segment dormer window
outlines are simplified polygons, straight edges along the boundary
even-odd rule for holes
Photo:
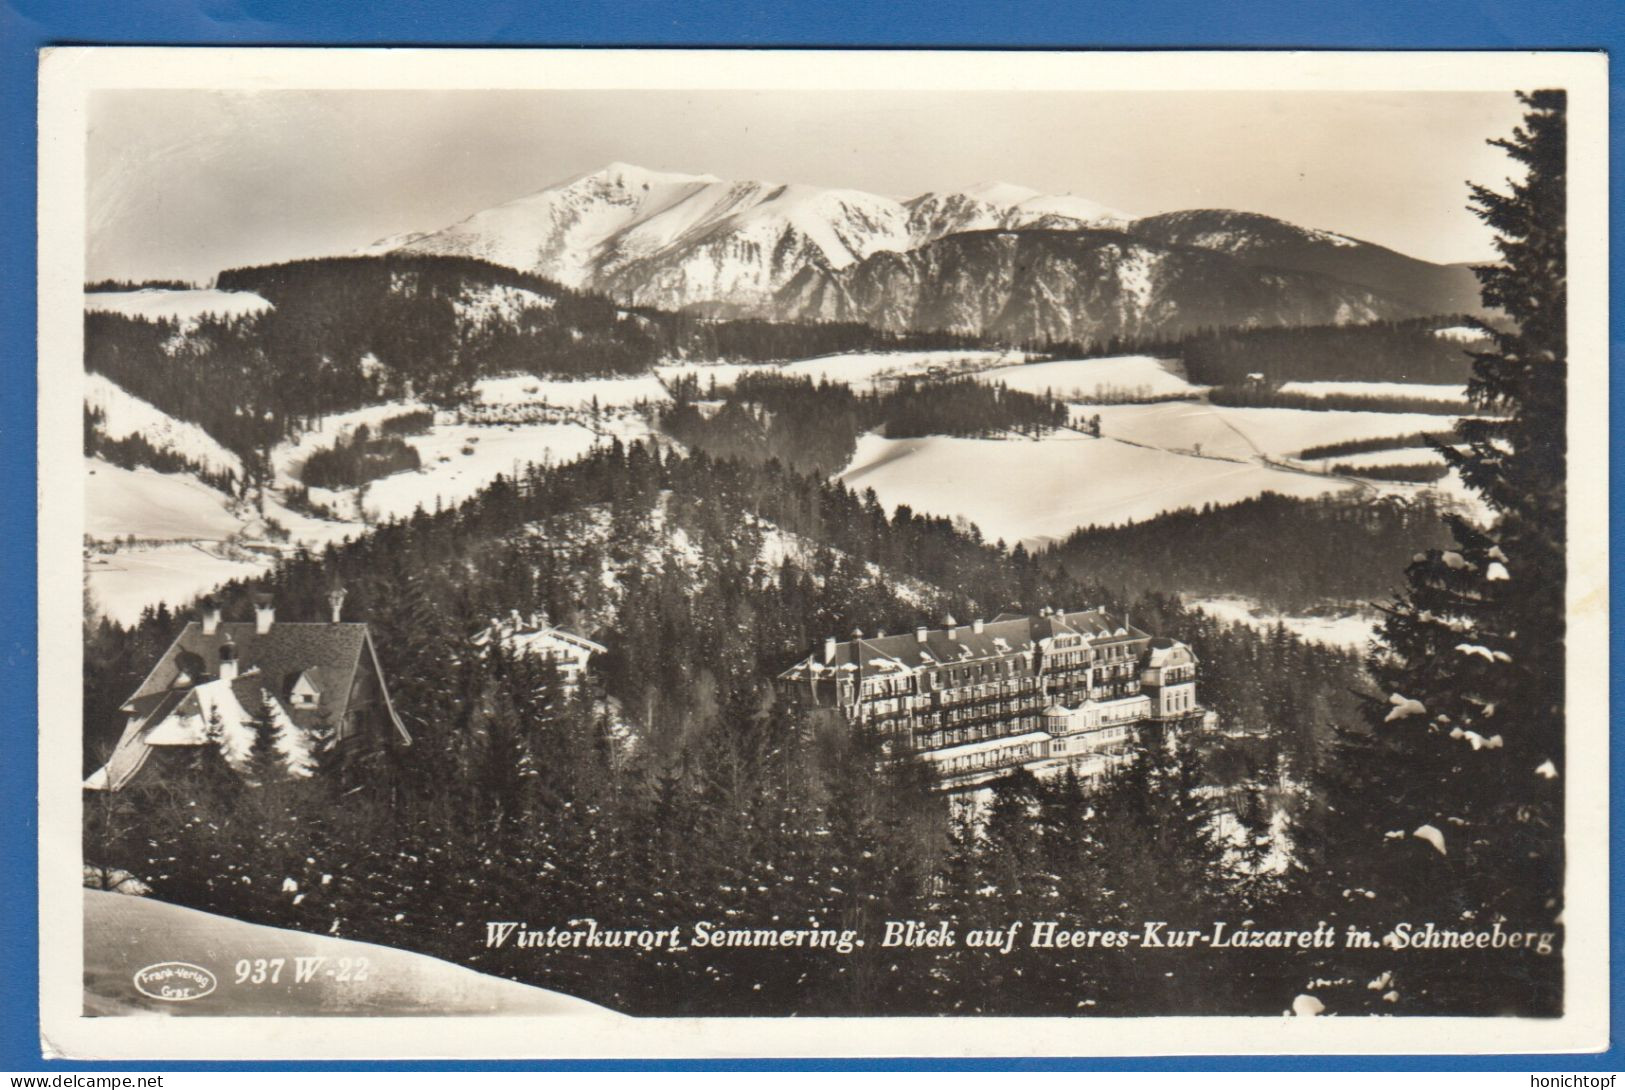
[[[307,709],[316,707],[320,699],[320,691],[314,682],[311,670],[301,672],[290,689],[289,698],[291,706],[297,709]]]

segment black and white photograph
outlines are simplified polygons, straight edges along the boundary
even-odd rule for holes
[[[1432,55],[745,54],[87,49],[47,54],[41,127],[42,918],[57,934],[41,991],[63,1046],[132,1057],[868,1053],[1370,1050],[1488,1049],[1604,1046],[1607,1010],[1606,67],[1586,54]],[[451,1019],[433,1040],[400,1018]]]

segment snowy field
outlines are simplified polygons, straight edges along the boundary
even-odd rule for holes
[[[1178,361],[1164,361],[1148,356],[1125,356],[1079,360],[1061,360],[995,368],[979,372],[976,376],[979,381],[1001,383],[1011,389],[1039,395],[1049,393],[1064,400],[1086,400],[1109,396],[1148,397],[1176,397],[1196,394],[1207,388],[1194,386],[1167,365]]]
[[[174,608],[232,579],[253,577],[266,569],[264,564],[218,557],[199,544],[187,543],[121,549],[112,555],[92,554],[86,565],[88,588],[98,609],[106,617],[125,624],[133,624],[146,606],[165,602]]]
[[[1103,436],[1177,451],[1194,452],[1198,443],[1203,456],[1248,459],[1263,456],[1278,459],[1289,458],[1308,446],[1346,441],[1439,431],[1446,419],[1434,414],[1214,406],[1205,402],[1170,402],[1145,405],[1089,406],[1074,417],[1101,415]]]
[[[1484,338],[1484,334],[1478,329],[1468,326],[1454,326],[1434,330],[1433,335],[1440,338],[1463,343],[1473,342]]]
[[[830,355],[786,363],[780,370],[785,375],[858,387],[875,385],[907,376],[941,373],[949,374],[983,370],[987,368],[1021,363],[1025,357],[1021,353],[983,350],[931,350]]]
[[[887,509],[903,503],[920,512],[964,518],[978,525],[985,539],[1039,543],[1057,540],[1081,526],[1119,524],[1186,507],[1235,502],[1268,491],[1297,496],[1314,496],[1353,487],[1343,479],[1275,469],[1257,463],[1190,456],[1170,451],[1063,432],[1037,440],[934,437],[892,440],[871,433],[860,439],[854,458],[839,479],[858,490],[872,488]]]
[[[1348,381],[1326,381],[1322,382],[1288,382],[1281,385],[1279,392],[1309,397],[1348,396],[1380,398],[1411,398],[1445,402],[1465,402],[1466,392],[1463,385]]]
[[[241,476],[243,469],[240,457],[225,448],[199,426],[173,418],[149,403],[132,395],[101,374],[87,373],[85,377],[85,400],[87,407],[100,410],[104,417],[102,431],[111,439],[122,439],[133,434],[141,435],[155,448],[171,450],[213,472],[234,472]]]
[[[595,402],[600,408],[629,407],[641,402],[656,402],[668,400],[667,390],[656,373],[621,377],[572,379],[542,378],[532,375],[513,375],[477,380],[474,385],[478,400],[487,405],[544,405],[561,408],[590,409]]]
[[[107,312],[154,321],[165,319],[174,320],[185,326],[193,325],[204,316],[235,317],[248,315],[271,309],[272,303],[255,293],[224,291],[213,289],[172,290],[168,289],[143,289],[126,292],[87,292],[84,297],[86,310]]]
[[[1293,616],[1274,614],[1263,611],[1252,600],[1236,597],[1187,599],[1186,604],[1223,621],[1259,628],[1271,628],[1278,623],[1305,641],[1362,652],[1374,637],[1377,619],[1374,615],[1354,613],[1332,616]]]
[[[130,470],[96,459],[86,459],[86,534],[102,540],[130,535],[151,540],[226,538],[241,528],[241,521],[229,510],[226,496],[185,474],[165,474],[146,468]]]

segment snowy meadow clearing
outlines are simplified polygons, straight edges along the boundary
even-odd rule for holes
[[[1033,394],[1050,394],[1063,400],[1085,401],[1115,397],[1134,399],[1193,397],[1205,391],[1207,387],[1192,385],[1179,373],[1177,361],[1162,360],[1148,356],[1113,357],[1041,362],[994,368],[976,373],[977,380]]]

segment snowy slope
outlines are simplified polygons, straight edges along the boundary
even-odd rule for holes
[[[904,203],[909,211],[910,234],[916,246],[955,232],[996,229],[1016,229],[1035,226],[1050,228],[1083,227],[1124,227],[1136,217],[1074,194],[1048,195],[1026,187],[1002,182],[986,182],[955,191],[925,193]]]
[[[915,511],[964,518],[978,525],[986,538],[1037,543],[1057,539],[1082,526],[1119,524],[1186,507],[1235,502],[1267,491],[1309,497],[1352,487],[1343,479],[1278,470],[1253,462],[1189,456],[1162,449],[1062,432],[1037,441],[934,437],[892,440],[873,434],[860,438],[856,454],[839,479],[857,489],[873,488],[886,508],[908,503]]]
[[[86,485],[86,534],[103,540],[130,535],[143,539],[164,540],[210,538],[223,539],[241,529],[241,522],[229,509],[227,497],[189,475],[160,473],[149,468],[126,469],[98,459],[88,459]]]
[[[476,214],[448,228],[411,237],[399,247],[407,252],[472,256],[540,274],[574,287],[618,287],[617,295],[630,301],[676,308],[700,301],[768,296],[808,261],[837,269],[885,248],[907,246],[906,214],[898,202],[862,192],[651,171],[620,162]]]
[[[240,458],[195,424],[175,419],[99,374],[85,374],[85,400],[87,407],[99,410],[105,417],[100,429],[111,439],[121,439],[134,434],[142,435],[153,447],[173,451],[213,472],[232,472],[241,476],[243,469]]]
[[[572,460],[590,451],[601,440],[596,433],[577,423],[537,423],[505,426],[437,425],[426,435],[409,437],[408,442],[418,450],[423,464],[419,471],[399,473],[369,483],[362,502],[370,517],[381,519],[410,516],[419,506],[431,511],[438,506],[453,506],[473,496],[499,475],[511,475],[529,463],[555,463]]]
[[[239,317],[271,309],[271,303],[255,293],[223,291],[211,289],[190,290],[143,289],[129,292],[86,292],[84,298],[86,311],[102,311],[151,320],[167,319],[179,322],[184,327],[194,325],[202,316]]]
[[[92,553],[86,560],[87,587],[98,612],[127,626],[136,623],[145,607],[163,602],[174,606],[189,601],[228,580],[251,577],[265,570],[265,563],[222,557],[199,542],[122,548],[110,554]]]
[[[147,898],[89,889],[84,892],[84,981],[86,1013],[97,1015],[262,1016],[500,1015],[567,1019],[572,1016],[619,1017],[606,1009],[580,999],[480,973],[472,969],[411,952],[358,941],[252,924]],[[209,994],[183,1002],[155,1000],[142,995],[132,984],[139,970],[177,959],[205,968],[213,974],[217,987]],[[281,959],[286,968],[275,981],[238,982],[231,967],[250,952],[256,958]],[[322,959],[317,965],[346,972],[319,971],[304,981],[293,970],[301,958]],[[433,1054],[433,1043],[426,1038],[419,1052]],[[290,900],[300,895],[297,880],[287,895]]]

